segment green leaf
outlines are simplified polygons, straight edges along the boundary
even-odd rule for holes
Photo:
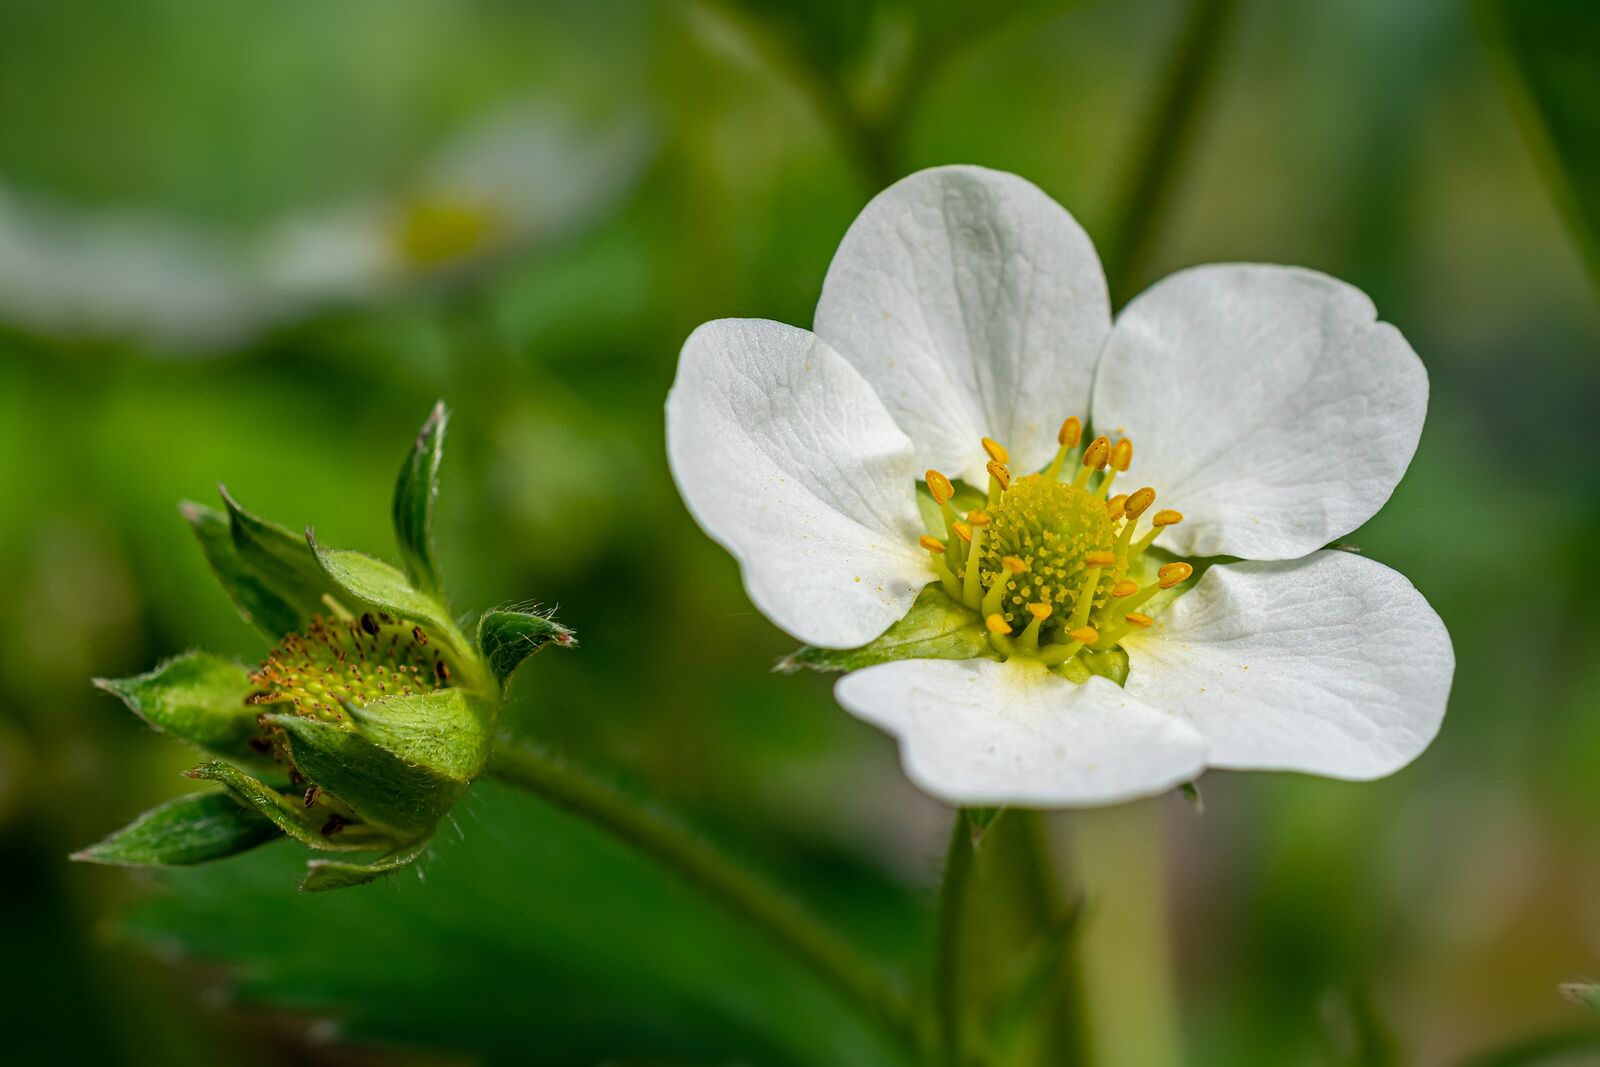
[[[180,504],[180,512],[193,529],[211,569],[244,618],[274,642],[286,634],[300,629],[303,622],[300,611],[269,588],[259,575],[244,564],[235,548],[231,526],[225,513],[186,500]]]
[[[699,1063],[814,1064],[891,1067],[905,1063],[855,1012],[788,955],[678,879],[583,821],[492,781],[484,781],[461,801],[464,834],[439,833],[426,850],[426,883],[407,875],[387,880],[379,892],[300,893],[292,885],[303,864],[293,849],[270,849],[163,878],[163,891],[143,899],[121,927],[141,942],[208,962],[240,1002],[334,1020],[342,1037],[444,1052],[447,1058],[487,1064]],[[790,889],[885,948],[886,964],[906,967],[922,936],[924,916],[915,893],[876,872],[810,850],[788,878]]]
[[[308,862],[306,877],[298,884],[301,890],[311,892],[351,887],[368,883],[393,873],[411,864],[424,852],[431,841],[431,834],[367,863],[317,858]]]
[[[970,659],[993,654],[986,631],[977,615],[949,598],[937,584],[924,589],[906,616],[873,641],[856,649],[836,650],[805,647],[787,657],[779,666],[784,670],[807,668],[822,671],[847,671],[901,659]]]
[[[228,493],[225,487],[218,487],[228,511],[234,547],[241,562],[257,575],[261,583],[295,611],[298,620],[292,630],[304,630],[304,623],[314,615],[331,613],[324,597],[337,594],[337,588],[319,566],[304,538],[275,523],[255,516],[242,508]]]
[[[356,551],[326,548],[317,543],[313,532],[308,530],[306,537],[314,559],[342,596],[362,606],[422,624],[429,630],[454,646],[457,653],[471,655],[454,622],[436,599],[413,588],[402,571],[385,562]]]
[[[399,473],[393,497],[393,522],[406,573],[415,587],[423,593],[437,596],[441,587],[433,548],[431,528],[449,412],[442,401],[436,404],[423,426]]]
[[[419,833],[428,833],[464,790],[466,782],[446,777],[425,767],[414,766],[362,736],[357,730],[338,723],[283,714],[264,715],[265,720],[286,732],[292,763],[301,774],[355,812],[365,822],[393,830],[396,840],[409,840]]]
[[[419,766],[462,782],[471,781],[481,770],[488,754],[488,710],[476,707],[465,692],[457,687],[408,696],[392,696],[358,707],[351,703],[344,706],[363,737],[410,765]]]
[[[94,685],[121,698],[128,707],[153,727],[227,759],[253,763],[262,763],[263,756],[250,744],[260,739],[256,708],[246,702],[255,689],[243,665],[202,652],[192,650],[162,663],[149,673],[124,679],[94,679]]]
[[[1590,0],[1542,0],[1538,3],[1485,0],[1478,5],[1484,34],[1498,62],[1516,119],[1549,189],[1587,263],[1593,280],[1600,286],[1600,111],[1594,104],[1600,97],[1600,66],[1594,59],[1600,44],[1600,9]]]
[[[320,804],[308,809],[301,801],[287,797],[246,773],[224,762],[211,760],[184,773],[189,777],[220,782],[234,799],[262,815],[288,836],[302,844],[315,849],[335,851],[364,851],[392,847],[394,838],[358,825],[327,835],[321,831],[328,823],[328,813]]]
[[[1563,995],[1574,1002],[1584,1006],[1600,1015],[1600,983],[1586,982],[1568,982],[1560,987]]]
[[[572,647],[577,643],[572,631],[554,621],[552,615],[499,607],[485,612],[480,618],[478,626],[478,647],[499,682],[503,683],[527,657],[551,642],[563,647]]]
[[[199,864],[238,854],[282,835],[273,822],[246,808],[226,792],[207,792],[177,798],[142,814],[134,822],[97,843],[72,855],[73,860],[103,864],[135,866],[149,865],[176,866]]]

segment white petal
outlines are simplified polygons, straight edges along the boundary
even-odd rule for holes
[[[957,805],[1094,806],[1160,793],[1196,777],[1204,767],[1205,747],[1201,737],[1183,721],[1155,711],[1102,677],[1078,686],[1023,660],[907,660],[875,666],[846,675],[836,685],[835,696],[848,711],[898,737],[906,774],[924,791]]]
[[[1084,411],[1094,367],[1110,327],[1109,305],[1103,272],[1090,240],[1073,217],[1034,185],[1014,175],[971,166],[950,166],[921,171],[896,183],[871,201],[848,230],[830,266],[815,317],[815,332],[860,369],[916,444],[919,467],[935,467],[979,486],[988,484],[980,438],[986,434],[1007,445],[1020,472],[1039,469],[1052,457],[1061,420]]]
[[[925,553],[916,544],[922,529],[915,500],[913,448],[863,378],[842,358],[805,330],[766,320],[720,320],[703,325],[686,340],[666,409],[669,463],[686,505],[705,531],[740,560],[747,593],[764,615],[799,639],[822,647],[849,648],[869,641],[906,613],[922,586],[932,579]]]
[[[1180,272],[1155,285],[1128,305],[1115,325],[1096,379],[1092,409],[1095,432],[1130,435],[1136,447],[1132,481],[1156,487],[1162,502],[1185,513],[1185,522],[1162,536],[1164,545],[1179,553],[1267,559],[1297,558],[1361,526],[1387,500],[1412,458],[1422,426],[1428,393],[1426,373],[1412,349],[1393,326],[1377,321],[1371,301],[1351,286],[1309,270],[1259,265],[1214,265]]]
[[[1341,551],[1322,551],[1297,561],[1237,563],[1210,568],[1198,584],[1161,614],[1157,627],[1125,643],[1131,666],[1125,688],[1139,699],[1189,720],[1210,742],[1209,764],[1217,767],[1292,770],[1363,781],[1393,773],[1420,754],[1439,730],[1454,671],[1454,653],[1442,621],[1407,579],[1381,564]]]

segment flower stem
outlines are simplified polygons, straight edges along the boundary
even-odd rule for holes
[[[733,861],[695,832],[625,795],[617,788],[528,744],[497,746],[487,766],[491,777],[526,791],[601,828],[658,862],[713,900],[760,929],[834,989],[848,1003],[904,1047],[910,1048],[915,1038],[908,1004],[884,973],[777,887]]]
[[[974,847],[971,820],[966,808],[956,811],[937,903],[934,955],[933,993],[936,1031],[943,1062],[954,1067],[963,1062],[965,1007],[962,978],[962,946],[967,897],[972,878]]]
[[[1018,833],[1023,873],[1033,897],[1033,906],[1042,929],[1066,920],[1076,924],[1082,921],[1081,904],[1065,902],[1043,815],[1039,812],[1020,810],[1013,813],[1014,828]],[[1063,952],[1057,996],[1053,1003],[1058,1015],[1051,1030],[1052,1061],[1064,1067],[1084,1067],[1092,1063],[1091,1042],[1081,947],[1076,934]]]

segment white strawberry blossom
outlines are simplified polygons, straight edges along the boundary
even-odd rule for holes
[[[682,496],[699,524],[738,559],[751,601],[780,627],[817,649],[879,649],[836,684],[841,705],[898,738],[907,774],[926,791],[956,804],[1097,805],[1162,792],[1211,768],[1293,770],[1351,780],[1382,777],[1416,758],[1440,728],[1453,671],[1453,650],[1441,620],[1407,579],[1376,562],[1325,546],[1362,525],[1390,496],[1414,454],[1427,405],[1427,374],[1405,340],[1355,288],[1309,269],[1231,264],[1190,268],[1153,285],[1112,320],[1103,272],[1088,236],[1065,210],[1021,177],[956,165],[915,173],[876,197],[848,230],[827,274],[812,331],[765,320],[714,320],[687,339],[667,406],[668,456]],[[923,604],[962,625],[957,637],[900,632]]]

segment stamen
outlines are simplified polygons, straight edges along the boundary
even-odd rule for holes
[[[1115,598],[1125,598],[1130,596],[1137,592],[1139,587],[1137,582],[1129,579],[1123,579],[1114,584],[1111,591],[1111,595]]]
[[[1058,432],[1058,450],[1043,475],[1053,482],[1058,481],[1068,454],[1077,447],[1082,435],[1082,423],[1075,415],[1064,420]]]
[[[930,553],[930,561],[947,595],[958,599],[961,593],[961,587],[950,568],[942,557],[946,552],[946,545],[937,539],[927,535],[919,537],[919,544]]]
[[[919,539],[920,546],[929,552],[936,555],[943,554],[946,550],[945,544],[937,539],[929,535],[922,535]]]
[[[1069,630],[1083,627],[1087,622],[1103,568],[1115,565],[1116,557],[1112,552],[1096,551],[1085,554],[1084,561],[1087,568],[1084,580],[1074,604],[1074,611],[1068,624]]]
[[[929,469],[925,474],[925,481],[930,493],[935,501],[942,505],[947,503],[954,497],[954,487],[947,477],[937,470]]]
[[[1001,655],[1002,659],[1008,659],[1013,651],[1013,642],[1008,635],[1012,632],[1012,627],[1005,621],[1004,617],[996,613],[985,617],[985,626],[988,631],[989,641]]]
[[[1132,626],[1140,628],[1145,628],[1153,625],[1154,619],[1150,616],[1142,613],[1134,612],[1129,612],[1124,617],[1125,621]]]
[[[1125,513],[1126,502],[1129,498],[1127,494],[1116,494],[1107,503],[1107,513],[1113,522],[1122,519]]]
[[[999,612],[1005,595],[1011,584],[1011,578],[1025,573],[1028,569],[1028,564],[1017,556],[1004,556],[1000,563],[1005,574],[996,577],[983,599],[981,611],[986,616]]]
[[[972,526],[965,522],[957,520],[953,525],[954,532],[965,544],[972,544],[974,537],[974,531]]]
[[[1085,449],[1081,464],[1072,484],[1077,488],[1084,488],[1091,474],[1104,468],[1109,460],[1110,443],[1108,438],[1101,436],[1094,439]]]
[[[1181,513],[1170,509],[1165,509],[1156,513],[1152,518],[1152,529],[1133,546],[1130,558],[1135,559],[1139,558],[1150,546],[1166,526],[1175,525],[1182,521],[1183,517]]]
[[[990,476],[990,483],[988,489],[988,503],[992,505],[998,503],[1001,494],[1010,487],[1011,479],[1009,471],[1003,462],[991,460],[986,467]]]
[[[967,514],[967,520],[969,524],[971,549],[967,556],[962,586],[962,602],[975,611],[980,607],[981,597],[981,579],[980,570],[982,542],[984,530],[991,522],[990,515],[981,509],[974,509]]]
[[[1033,616],[1019,639],[1019,647],[1026,652],[1032,652],[1037,650],[1040,631],[1043,624],[1053,613],[1053,607],[1047,603],[1034,603],[1028,605],[1027,610]]]
[[[1166,564],[1158,570],[1158,583],[1161,590],[1169,589],[1189,579],[1193,573],[1193,566],[1186,562],[1179,561]]]
[[[1070,630],[1067,636],[1071,638],[1071,642],[1047,646],[1039,651],[1039,659],[1048,666],[1054,666],[1065,662],[1075,656],[1083,648],[1099,639],[1099,633],[1092,627],[1083,626]]]
[[[981,442],[984,450],[994,462],[1001,464],[1009,464],[1009,453],[1003,445],[989,437],[983,437]]]
[[[1096,495],[1102,498],[1106,497],[1117,474],[1126,471],[1131,463],[1133,448],[1131,439],[1121,438],[1111,448],[1109,458],[1109,469],[1095,490]]]

